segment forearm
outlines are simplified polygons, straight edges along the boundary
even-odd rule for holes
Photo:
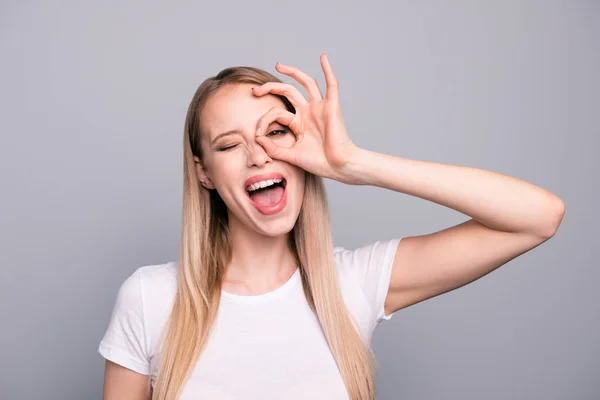
[[[561,220],[564,212],[564,205],[560,198],[544,189],[525,181],[496,172],[464,166],[402,158],[358,148],[355,148],[344,170],[347,180],[353,184],[377,186],[414,196],[446,206],[469,216],[492,229],[513,232],[530,232],[544,236],[553,235]]]

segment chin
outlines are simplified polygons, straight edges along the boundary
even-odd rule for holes
[[[272,237],[276,237],[289,234],[293,229],[296,223],[297,219],[298,213],[296,213],[295,218],[283,218],[269,222],[261,221],[256,221],[256,231],[261,234],[267,236]]]

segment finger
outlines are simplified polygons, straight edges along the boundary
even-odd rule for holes
[[[308,102],[298,89],[298,88],[291,84],[276,82],[267,82],[262,85],[254,87],[252,91],[254,95],[261,96],[268,93],[272,93],[282,95],[286,97],[292,104],[296,109],[299,106],[304,106]]]
[[[289,148],[284,146],[277,145],[271,138],[264,136],[257,136],[255,139],[265,150],[268,156],[272,158],[281,160],[292,164],[297,165],[296,158],[295,148],[293,147]]]
[[[298,138],[294,130],[295,123],[294,119],[297,115],[290,112],[284,109],[277,107],[273,107],[262,116],[258,119],[257,125],[256,136],[263,136],[267,134],[267,129],[272,122],[278,122],[283,125],[289,127],[297,138]]]
[[[330,100],[335,102],[339,102],[339,85],[332,68],[326,53],[323,53],[320,58],[321,63],[325,76],[327,89],[326,94],[326,98]]]
[[[281,73],[290,76],[303,85],[307,92],[309,100],[315,99],[322,100],[322,94],[315,78],[292,66],[286,65],[278,62],[276,65],[277,70]]]

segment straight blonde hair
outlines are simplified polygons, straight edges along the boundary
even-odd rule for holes
[[[226,85],[249,83],[259,85],[269,82],[282,82],[277,77],[263,70],[252,67],[230,67],[207,79],[200,85],[192,99],[187,112],[184,133],[184,184],[180,257],[177,273],[177,289],[170,315],[163,329],[152,365],[160,364],[151,400],[177,400],[181,394],[184,386],[205,347],[218,311],[223,277],[232,255],[226,206],[216,190],[207,190],[198,183],[193,156],[202,157],[200,142],[200,119],[202,109],[212,94]],[[351,400],[371,400],[375,398],[374,376],[376,364],[369,343],[363,342],[355,320],[343,300],[335,266],[326,193],[322,177],[306,172],[303,202],[296,224],[288,236],[288,245],[299,266],[304,293],[309,306],[318,318]],[[295,113],[294,106],[283,96],[278,96],[289,111]],[[152,392],[152,369],[147,383]]]

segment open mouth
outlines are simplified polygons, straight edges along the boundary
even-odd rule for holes
[[[270,179],[254,183],[246,187],[246,191],[250,199],[257,205],[264,207],[272,207],[280,203],[285,193],[285,189],[287,185],[287,181],[283,178],[277,178],[275,179]]]

